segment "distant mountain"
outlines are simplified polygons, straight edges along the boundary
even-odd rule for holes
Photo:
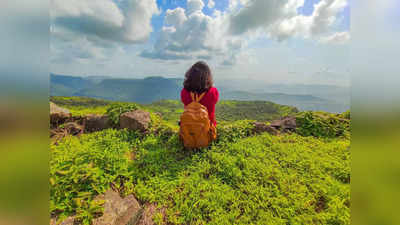
[[[82,77],[50,74],[50,96],[82,96],[98,98],[117,101],[128,101],[146,104],[165,99],[179,99],[183,81],[183,79],[158,77],[149,77],[142,79],[120,79],[100,76]],[[241,90],[239,85],[231,85],[227,82],[215,83],[220,91],[221,99],[227,100],[266,101],[271,101],[280,104],[294,106],[301,110],[327,111],[330,112],[343,112],[349,109],[349,103],[343,100],[346,93],[341,94],[342,89],[333,87],[322,87],[317,85],[311,88],[320,96],[309,94],[309,87],[305,86],[293,86],[291,90],[289,86],[285,85],[259,86],[253,87],[258,90],[248,91],[244,86]],[[334,96],[329,99],[322,97],[324,88],[327,92],[326,96]],[[274,92],[274,90],[285,90],[288,92]],[[297,89],[300,94],[296,93],[293,89]],[[235,80],[231,83],[235,84]]]
[[[106,79],[97,84],[91,86],[81,90],[76,94],[79,96],[83,96],[101,98],[110,100],[127,101],[131,101],[141,103],[150,103],[154,101],[165,99],[179,99],[180,89],[183,80],[179,79],[169,79],[161,77],[149,77],[144,79]]]
[[[344,103],[339,103],[335,101],[313,96],[314,95],[297,95],[278,93],[255,93],[243,91],[221,91],[221,99],[228,100],[236,100],[249,101],[260,100],[258,101],[266,100],[274,102],[279,104],[295,106],[301,110],[324,111],[339,113],[339,112],[343,112],[349,109],[349,105]]]
[[[216,80],[216,84],[220,90],[228,90],[226,91],[235,90],[239,90],[248,92],[253,93],[284,93],[290,95],[310,95],[324,99],[335,101],[343,104],[350,105],[350,87],[346,86],[327,85],[313,84],[272,84],[265,81],[248,79],[244,79],[242,80],[239,79],[235,80]]]
[[[50,74],[50,95],[55,96],[76,96],[77,92],[78,92],[83,89],[92,86],[93,82],[88,79],[82,78],[83,77],[70,76],[62,75]]]

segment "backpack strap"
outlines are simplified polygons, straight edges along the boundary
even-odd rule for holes
[[[197,102],[197,97],[195,93],[191,92],[190,93],[192,101]]]
[[[205,92],[203,92],[203,93],[199,95],[192,92],[190,92],[191,97],[192,101],[199,102],[200,102],[200,101],[203,97],[205,94]]]
[[[205,92],[203,92],[199,97],[198,95],[197,102],[201,102],[200,101],[203,97],[205,94]]]

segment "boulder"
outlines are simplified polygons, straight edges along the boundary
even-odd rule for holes
[[[69,110],[58,106],[52,102],[50,102],[50,123],[52,128],[56,127],[61,124],[62,124],[66,121],[71,117],[71,114]]]
[[[67,218],[60,223],[57,223],[57,220],[54,218],[53,217],[50,221],[50,225],[74,225],[75,223],[75,218],[73,217],[69,217]]]
[[[144,132],[148,131],[149,125],[151,121],[150,114],[151,113],[141,110],[136,110],[124,113],[120,116],[120,128],[122,129],[126,128],[130,130],[139,130],[143,132]]]
[[[92,132],[99,131],[113,127],[112,124],[111,120],[105,115],[90,114],[86,116],[84,120],[85,132]]]
[[[93,219],[93,225],[119,225],[136,224],[142,215],[143,210],[138,202],[132,194],[122,199],[119,194],[111,189],[109,189],[105,194],[97,196],[95,200],[105,200],[104,207],[104,211],[102,216],[98,218]]]
[[[292,116],[286,116],[288,117],[283,117],[283,118],[279,120],[275,120],[271,122],[270,126],[275,128],[279,130],[281,130],[285,132],[288,131],[294,131],[296,128],[297,127],[296,122],[296,117]]]
[[[254,125],[255,126],[253,131],[258,134],[260,133],[267,132],[270,134],[274,135],[278,135],[279,133],[279,131],[275,128],[271,126],[264,123],[259,122],[255,122]]]

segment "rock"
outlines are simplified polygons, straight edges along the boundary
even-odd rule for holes
[[[83,126],[80,125],[75,122],[69,122],[64,124],[64,128],[68,134],[73,135],[78,135],[82,133],[83,133]]]
[[[295,130],[297,126],[296,125],[296,117],[290,116],[286,116],[288,117],[283,117],[282,119],[273,121],[271,122],[270,126],[276,128],[276,129],[284,131],[284,132],[289,131],[293,131]]]
[[[151,121],[150,114],[151,113],[141,110],[136,110],[124,113],[120,116],[120,128],[122,129],[126,128],[130,130],[139,130],[143,132],[144,132],[148,131],[149,125]]]
[[[54,218],[53,217],[50,221],[50,225],[74,225],[75,221],[75,218],[73,217],[69,217],[67,218],[63,221],[62,222],[57,224],[57,220]]]
[[[104,211],[102,216],[93,220],[93,225],[119,225],[136,224],[140,218],[143,212],[143,210],[133,195],[130,195],[124,198],[121,198],[118,193],[110,189],[104,194],[97,196],[95,200],[105,200],[104,207]]]
[[[66,121],[71,117],[71,115],[70,111],[64,108],[58,106],[52,102],[50,102],[50,123],[52,128],[56,127],[61,124],[62,124]]]
[[[106,129],[111,128],[113,127],[110,119],[105,115],[90,114],[85,117],[84,122],[85,128],[85,132],[93,132],[102,130]]]
[[[278,135],[279,133],[279,131],[275,128],[271,126],[264,123],[259,122],[255,122],[254,124],[255,128],[254,126],[254,132],[260,134],[258,133],[268,132],[270,134],[274,135]]]
[[[162,214],[164,219],[165,219],[165,208],[159,209],[156,208],[158,207],[154,204],[149,204],[147,203],[144,208],[144,211],[140,219],[137,224],[138,225],[154,225],[153,217],[156,213],[160,213]],[[166,224],[165,222],[164,224]]]

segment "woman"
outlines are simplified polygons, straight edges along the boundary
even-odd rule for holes
[[[213,85],[213,80],[211,71],[208,65],[204,61],[199,61],[192,66],[186,73],[183,85],[184,87],[181,92],[181,100],[185,106],[192,102],[191,93],[196,93],[199,95],[205,93],[201,99],[199,103],[203,105],[207,108],[210,121],[215,127],[217,123],[215,117],[215,106],[219,98],[219,94],[217,89]]]

